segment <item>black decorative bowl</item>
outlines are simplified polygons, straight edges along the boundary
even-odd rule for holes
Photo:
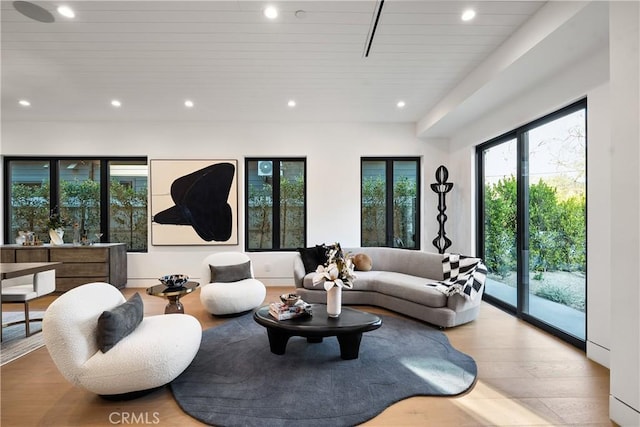
[[[293,306],[300,300],[300,296],[299,295],[290,293],[291,294],[282,294],[280,297],[281,301],[288,306]]]
[[[179,288],[189,281],[189,276],[181,274],[173,274],[169,275],[162,276],[159,280],[166,286],[170,288]]]

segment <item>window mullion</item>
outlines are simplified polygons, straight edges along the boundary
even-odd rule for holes
[[[386,232],[386,247],[394,247],[394,216],[393,193],[394,176],[393,171],[393,160],[387,160],[386,165],[386,223],[387,227]]]
[[[272,197],[273,201],[272,216],[272,249],[280,248],[280,233],[281,203],[280,180],[280,161],[276,159],[272,159],[273,170],[272,177],[272,184],[273,192]]]
[[[56,213],[60,213],[60,194],[59,187],[60,183],[59,170],[59,159],[49,160],[49,169],[50,177],[49,175],[50,183],[50,209],[55,209]]]
[[[109,223],[111,203],[110,196],[109,161],[105,159],[101,160],[100,173],[100,201],[101,205],[100,214],[100,220],[99,233],[103,233],[102,239],[106,241],[110,241],[109,233],[110,231]]]
[[[518,152],[517,157],[518,161],[517,166],[517,245],[520,256],[517,257],[517,288],[518,286],[517,311],[519,315],[529,311],[529,224],[528,220],[529,214],[529,155],[528,132],[524,131],[517,134],[517,148]]]

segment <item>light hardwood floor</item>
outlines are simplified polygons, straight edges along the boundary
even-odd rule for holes
[[[483,302],[480,316],[475,322],[444,331],[454,346],[474,358],[478,366],[478,381],[469,393],[452,398],[416,397],[397,402],[364,425],[371,426],[543,426],[547,425],[614,426],[608,417],[609,371],[586,358],[583,352]],[[1,368],[1,426],[107,426],[128,421],[166,426],[195,426],[204,425],[185,414],[176,403],[168,387],[136,400],[125,402],[110,402],[68,384],[59,373],[44,347]],[[182,299],[186,312],[197,317],[205,330],[227,320],[209,315],[200,304],[198,291]],[[163,314],[165,300],[146,295],[144,289],[124,289],[125,297],[139,291],[145,302],[145,315]],[[294,290],[287,287],[268,287],[266,301],[276,300],[278,295]],[[44,310],[54,297],[46,297],[35,303],[33,309]],[[384,309],[361,307],[373,312],[399,316]],[[14,305],[4,305],[3,310],[20,310]]]

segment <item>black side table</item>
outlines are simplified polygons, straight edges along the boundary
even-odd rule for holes
[[[146,289],[147,294],[155,296],[168,298],[169,302],[165,308],[165,314],[178,313],[184,313],[184,308],[180,300],[181,297],[196,290],[200,283],[190,281],[179,287],[168,287],[163,284],[153,286]]]

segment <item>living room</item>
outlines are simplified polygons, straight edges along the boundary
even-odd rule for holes
[[[421,250],[434,251],[431,241],[437,234],[437,197],[428,189],[438,165],[446,165],[455,188],[447,198],[447,234],[453,242],[448,251],[474,255],[476,248],[475,146],[586,97],[588,106],[587,195],[587,326],[586,357],[611,370],[610,418],[619,425],[633,425],[640,409],[638,398],[638,279],[613,280],[618,272],[638,263],[638,161],[638,154],[637,93],[628,89],[638,87],[637,40],[627,34],[626,19],[636,17],[629,25],[638,32],[637,2],[552,2],[542,5],[532,17],[451,89],[411,121],[393,109],[384,121],[358,120],[355,112],[347,119],[318,120],[317,111],[305,112],[303,100],[298,100],[298,108],[280,112],[262,111],[264,119],[257,117],[253,107],[246,107],[246,119],[191,119],[185,111],[175,113],[175,120],[156,119],[151,112],[137,113],[135,120],[123,109],[88,110],[72,117],[44,116],[35,102],[31,110],[19,110],[14,104],[19,94],[5,84],[5,59],[3,63],[2,156],[143,156],[149,159],[237,159],[239,168],[238,205],[242,219],[244,192],[242,168],[246,157],[306,157],[307,209],[307,245],[337,241],[347,248],[360,246],[360,163],[362,157],[419,157],[421,161]],[[146,288],[164,274],[181,272],[197,279],[202,258],[217,250],[245,251],[241,220],[237,246],[149,246],[147,252],[128,254],[127,288]],[[269,287],[292,285],[292,252],[249,252],[256,276]],[[225,118],[223,105],[208,116]],[[3,227],[3,242],[14,241]],[[53,73],[51,81],[64,78]],[[3,24],[3,51],[6,38]]]

